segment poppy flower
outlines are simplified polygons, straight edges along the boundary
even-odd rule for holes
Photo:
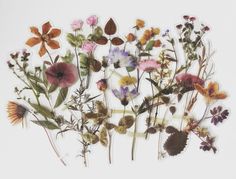
[[[207,87],[208,88],[205,88],[198,84],[194,84],[195,89],[206,98],[207,103],[209,103],[213,101],[214,100],[216,100],[225,99],[227,96],[225,92],[219,92],[219,87],[218,83],[214,82],[210,82]]]
[[[8,117],[12,124],[17,124],[21,122],[22,122],[27,110],[25,107],[14,102],[10,101],[9,103],[8,101],[7,109]]]
[[[53,40],[54,38],[59,36],[61,34],[61,30],[55,28],[51,29],[52,26],[51,25],[49,22],[46,22],[46,23],[42,25],[42,33],[40,33],[37,27],[30,27],[31,32],[36,35],[36,37],[32,37],[27,40],[26,44],[31,47],[32,47],[40,43],[41,43],[41,46],[39,52],[40,57],[42,57],[47,51],[45,43],[52,49],[56,49],[60,48],[60,47],[59,43],[55,40]]]
[[[158,68],[161,66],[158,62],[152,59],[148,60],[144,60],[139,62],[138,69],[146,72],[150,72],[149,73]]]
[[[204,85],[204,80],[203,80],[197,76],[187,73],[183,73],[176,76],[177,85],[178,84],[185,88],[184,90],[186,91],[190,91],[195,89],[194,86],[194,84],[198,84],[202,86]]]
[[[139,95],[139,94],[136,88],[135,88],[132,90],[130,92],[128,87],[120,87],[120,90],[114,89],[112,91],[115,96],[121,101],[121,104],[125,106],[128,105],[129,101],[133,99]]]
[[[78,79],[78,72],[76,66],[72,64],[61,62],[57,63],[55,63],[51,66],[45,71],[46,77],[49,83],[53,84],[54,85],[59,86],[63,88],[72,86]]]

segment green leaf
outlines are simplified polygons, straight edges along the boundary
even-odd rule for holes
[[[28,74],[27,76],[29,79],[39,83],[43,83],[43,80],[38,77],[34,75]]]
[[[49,121],[31,121],[34,123],[45,128],[52,130],[58,129],[60,128],[53,123]]]
[[[66,98],[68,92],[68,88],[61,88],[60,90],[55,104],[54,107],[55,108],[61,105],[62,103]]]
[[[89,73],[89,60],[87,56],[84,54],[82,53],[78,56],[80,56],[80,70],[81,76],[87,76]]]
[[[50,85],[48,92],[49,93],[51,93],[55,91],[58,87],[58,86],[51,84],[53,85]]]
[[[145,48],[146,51],[148,51],[152,50],[153,47],[155,42],[154,40],[150,40],[147,44]]]
[[[45,89],[40,85],[37,83],[30,80],[29,81],[31,85],[34,89],[35,90],[39,93],[45,93]]]
[[[52,118],[53,120],[54,116],[54,113],[46,107],[44,106],[32,103],[29,103],[35,110],[43,116],[48,118]]]
[[[48,85],[48,81],[47,80],[45,70],[46,72],[46,66],[44,62],[43,67],[43,71],[42,75],[43,81],[46,86]]]
[[[67,40],[71,46],[76,47],[77,43],[77,41],[75,35],[71,33],[68,33],[67,36]]]
[[[139,54],[139,57],[146,56],[151,56],[151,54],[149,53],[143,52]]]

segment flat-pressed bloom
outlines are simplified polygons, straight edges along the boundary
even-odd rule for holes
[[[194,88],[194,84],[198,84],[202,86],[204,85],[204,80],[203,80],[197,76],[187,73],[183,73],[178,75],[177,74],[176,79],[177,83],[184,87],[188,90],[192,90],[196,89]]]
[[[198,84],[194,84],[195,89],[206,98],[206,102],[209,103],[215,100],[225,99],[227,96],[225,92],[221,92],[219,91],[219,87],[218,83],[214,82],[210,82],[207,87],[208,88],[205,88],[202,86]]]
[[[125,106],[128,105],[129,101],[133,99],[139,95],[139,94],[136,88],[135,88],[130,91],[128,87],[120,87],[120,89],[119,90],[115,89],[112,90],[113,94],[121,101],[121,104]]]
[[[95,45],[97,44],[91,41],[85,41],[82,45],[81,49],[85,52],[88,53],[92,53],[95,49],[97,45]]]
[[[71,23],[71,27],[73,31],[81,30],[83,26],[83,21],[79,19],[76,19],[78,20],[75,20]]]
[[[138,69],[142,71],[148,72],[149,73],[158,68],[161,66],[156,60],[152,59],[148,59],[146,60],[140,61],[138,65]]]
[[[145,24],[145,22],[143,20],[139,19],[137,19],[136,22],[136,27],[139,28],[143,28]]]
[[[129,52],[122,50],[121,50],[117,47],[118,48],[111,49],[108,56],[107,55],[108,60],[108,64],[114,64],[114,66],[118,68],[119,67],[128,67],[135,68],[137,66],[137,62],[135,58],[134,57],[129,55]]]
[[[91,26],[95,26],[98,22],[98,17],[95,15],[93,15],[89,17],[86,19],[87,24]]]
[[[72,86],[78,79],[78,72],[76,66],[72,64],[61,62],[57,63],[55,63],[47,69],[46,70],[45,72],[48,82],[52,84],[63,88]]]
[[[21,105],[11,101],[9,101],[7,106],[7,110],[8,116],[9,119],[12,124],[17,124],[22,122],[24,117],[25,117],[27,110],[25,107]]]
[[[128,76],[124,76],[120,78],[119,83],[120,86],[125,86],[134,85],[137,81],[138,80],[134,77]]]
[[[44,55],[47,51],[46,47],[46,43],[51,49],[56,49],[60,48],[60,47],[59,43],[55,40],[53,40],[54,38],[59,36],[61,34],[61,30],[56,28],[51,29],[52,26],[51,25],[49,22],[46,22],[46,23],[42,25],[42,33],[40,33],[37,27],[30,27],[31,32],[37,36],[35,37],[33,37],[27,40],[26,44],[32,47],[40,43],[41,43],[41,46],[39,52],[40,57]]]

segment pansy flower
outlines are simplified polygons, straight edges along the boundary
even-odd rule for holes
[[[124,106],[128,105],[129,101],[133,99],[139,95],[139,94],[136,88],[135,88],[132,90],[130,92],[128,87],[120,87],[120,89],[119,90],[115,89],[112,90],[113,94],[120,100],[122,105]]]
[[[41,46],[39,52],[40,57],[44,55],[47,51],[46,47],[45,43],[46,44],[52,49],[56,49],[60,48],[60,47],[59,43],[55,40],[53,39],[61,34],[61,30],[55,28],[51,29],[52,26],[51,25],[48,21],[47,23],[43,24],[42,29],[42,33],[40,33],[37,27],[30,27],[31,32],[37,36],[35,37],[31,37],[31,38],[27,40],[26,44],[32,47],[40,43],[41,43]]]
[[[61,62],[57,63],[55,63],[51,66],[45,71],[46,77],[49,83],[53,84],[54,85],[59,86],[63,88],[72,86],[78,79],[78,72],[76,66],[72,64]]]
[[[210,82],[207,87],[208,88],[205,88],[202,86],[198,84],[194,84],[195,89],[201,94],[205,97],[207,103],[210,103],[215,100],[225,99],[227,96],[225,92],[221,92],[219,91],[219,87],[218,83],[214,82]]]

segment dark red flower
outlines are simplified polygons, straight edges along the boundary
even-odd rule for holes
[[[48,82],[54,85],[59,86],[63,88],[72,86],[78,79],[78,72],[76,66],[72,64],[61,62],[60,63],[56,63],[51,66],[47,69],[45,73],[47,78]]]
[[[202,86],[204,85],[204,81],[200,78],[197,76],[187,73],[182,73],[184,74],[178,74],[180,75],[176,76],[176,80],[178,84],[179,84],[183,87],[184,87],[186,91],[190,91],[195,89],[194,86],[194,84],[198,84]]]

